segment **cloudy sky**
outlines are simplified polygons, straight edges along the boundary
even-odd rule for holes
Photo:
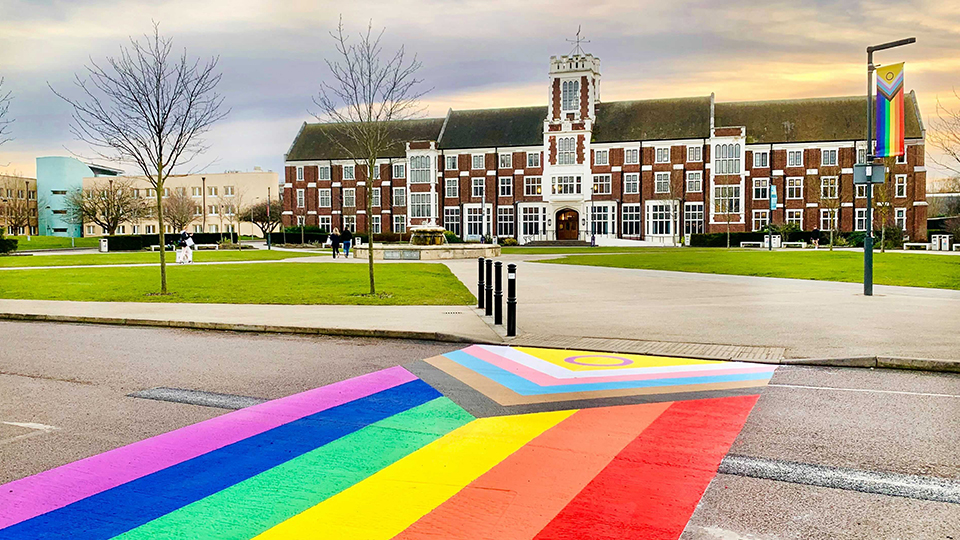
[[[152,19],[161,22],[161,31],[194,57],[219,56],[223,78],[219,88],[232,112],[208,136],[207,173],[225,170],[282,169],[282,157],[303,121],[310,120],[311,98],[328,72],[323,60],[334,55],[330,33],[341,13],[349,29],[361,30],[372,16],[374,26],[386,28],[387,47],[405,46],[424,62],[421,74],[432,91],[424,98],[428,116],[443,116],[448,108],[473,108],[545,104],[548,56],[567,53],[578,24],[591,42],[584,47],[602,59],[602,96],[605,101],[715,94],[720,101],[854,95],[865,92],[865,45],[916,35],[918,44],[877,55],[877,63],[907,62],[907,89],[916,89],[928,129],[935,114],[937,98],[952,99],[952,87],[960,88],[960,8],[959,0],[839,1],[663,1],[423,0],[355,1],[177,0],[119,1],[93,0],[0,0],[0,73],[13,93],[14,141],[0,147],[0,171],[34,175],[37,155],[92,154],[69,134],[69,109],[46,85],[76,96],[71,79],[86,63],[113,55],[128,38],[150,31]]]

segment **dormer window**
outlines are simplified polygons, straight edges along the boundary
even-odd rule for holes
[[[562,82],[562,97],[561,101],[562,105],[562,111],[565,112],[571,111],[575,112],[579,110],[579,93],[580,89],[579,85],[579,81],[573,80]]]

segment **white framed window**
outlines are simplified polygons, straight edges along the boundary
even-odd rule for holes
[[[485,169],[485,154],[472,154],[472,163],[471,168],[474,170],[481,170]]]
[[[639,178],[640,177],[639,173],[624,173],[624,194],[638,194],[639,192],[640,181]]]
[[[786,179],[787,190],[786,199],[803,199],[803,177],[792,177]]]
[[[624,151],[624,164],[639,164],[639,148],[626,148]]]
[[[667,172],[656,172],[655,175],[655,188],[654,192],[659,194],[664,193],[670,193],[670,177],[671,173]]]
[[[803,150],[787,150],[787,167],[803,167]]]
[[[867,208],[855,208],[855,231],[867,231]]]
[[[656,236],[668,236],[673,234],[673,217],[674,203],[671,201],[648,201],[646,208],[646,234]]]
[[[116,233],[119,234],[126,234],[126,229],[124,225],[121,225],[117,227]]]
[[[895,208],[895,223],[900,229],[905,231],[907,228],[906,212],[906,208]]]
[[[355,165],[343,165],[343,180],[355,180]]]
[[[191,195],[194,197],[202,197],[202,188],[198,186],[195,186],[191,188]],[[149,188],[147,191],[149,197],[149,190],[150,192]]]
[[[500,197],[512,197],[513,193],[513,177],[500,177],[498,180],[499,189],[498,191]]]
[[[461,224],[460,217],[461,215],[459,207],[449,207],[444,209],[444,227],[445,229],[454,233],[459,237],[461,234]]]
[[[670,147],[657,147],[655,150],[655,163],[670,163]]]
[[[163,193],[163,197],[166,198],[170,196],[171,194],[170,188],[164,188]],[[212,191],[211,195],[216,196],[217,194],[217,188],[215,187],[211,187]]]
[[[458,170],[458,159],[457,155],[445,155],[445,170]]]
[[[322,188],[318,190],[318,206],[320,207],[327,208],[331,207],[332,203],[331,190],[330,188]]]
[[[753,151],[753,168],[767,168],[769,165],[769,155],[768,151]]]
[[[603,235],[608,235],[614,232],[611,226],[611,213],[610,208],[606,205],[597,205],[590,208],[591,218],[591,228],[592,234]]]
[[[802,230],[803,226],[803,210],[799,209],[791,209],[786,211],[786,223],[795,225]]]
[[[684,203],[684,232],[686,235],[695,234],[704,234],[704,202]]]
[[[199,205],[195,205],[194,210],[194,216],[202,216],[203,214],[203,207]]]
[[[702,162],[702,146],[687,146],[687,162]]]
[[[406,232],[406,215],[393,215],[393,232],[402,234]]]
[[[498,157],[499,165],[499,169],[512,169],[512,153],[500,153]]]
[[[94,226],[91,225],[87,225],[86,228],[86,234],[89,235],[93,235],[94,233]]]
[[[594,150],[594,165],[609,165],[609,150]]]
[[[140,234],[140,226],[138,225],[134,225],[130,228],[132,228],[132,234]]]
[[[542,193],[542,177],[536,176],[531,177],[524,177],[524,192],[525,196],[540,196]]]
[[[623,236],[642,236],[642,206],[639,204],[624,204],[621,208],[621,229]]]
[[[343,207],[356,207],[356,188],[343,188]]]
[[[574,137],[562,137],[558,139],[558,150],[557,161],[559,165],[571,165],[576,163],[576,143]]]
[[[325,232],[330,232],[332,229],[332,216],[318,216],[318,226]]]
[[[381,177],[381,168],[379,164],[375,164],[373,168],[373,179],[378,181]]]
[[[527,164],[527,168],[539,168],[541,163],[540,156],[540,152],[529,152],[526,154]]]
[[[218,225],[214,224],[208,226],[208,232],[211,233],[215,233],[219,232],[218,227]]]
[[[714,213],[723,214],[739,213],[741,206],[741,194],[739,185],[718,185],[714,187]]]
[[[739,174],[741,170],[741,159],[740,155],[741,148],[739,144],[717,144],[715,148],[714,163],[715,161],[715,174]]]
[[[764,200],[769,199],[769,178],[757,178],[753,180],[753,200]]]
[[[556,176],[552,178],[552,193],[556,195],[573,194],[581,194],[581,176]]]
[[[380,234],[382,231],[382,219],[380,215],[371,215],[370,218],[370,222],[372,233],[376,234]]]
[[[418,156],[410,156],[410,166],[411,172],[409,182],[412,183],[431,183],[430,175],[431,169],[429,156],[422,155]]]
[[[838,199],[838,177],[821,177],[821,199]]]
[[[406,206],[406,188],[402,187],[393,187],[392,192],[393,206]]]
[[[514,234],[514,208],[511,206],[501,206],[497,208],[497,237],[512,237]]]
[[[906,155],[904,152],[904,154],[896,156],[896,163],[899,164],[906,164],[907,162]]]
[[[301,215],[297,215],[299,216],[296,216],[296,224],[301,227],[305,225],[305,216]]]
[[[467,237],[473,237],[488,236],[491,232],[491,215],[492,217],[491,205],[486,206],[486,216],[483,215],[483,210],[480,206],[474,207],[467,207],[466,212]]]
[[[860,164],[865,164],[866,162],[866,148],[858,148],[857,151],[857,163]]]
[[[296,190],[296,199],[298,208],[303,208],[305,205],[305,190],[301,188]]]
[[[431,193],[410,193],[410,218],[428,218],[432,217]]]
[[[483,177],[474,177],[471,179],[471,183],[472,189],[471,194],[473,198],[484,198],[485,178]]]
[[[318,167],[318,180],[330,180],[330,167],[326,165]]]
[[[347,215],[343,217],[344,229],[352,232],[356,232],[356,215]]]
[[[446,178],[444,182],[445,186],[445,197],[450,198],[457,198],[459,195],[459,178]]]
[[[545,213],[540,207],[523,207],[521,210],[521,214],[522,234],[525,236],[539,236],[541,233],[541,225],[542,219]]]
[[[203,232],[203,228],[202,225],[194,225],[193,227],[194,231],[192,232],[197,233],[201,233]]]
[[[821,166],[836,166],[838,163],[838,149],[822,149],[821,152]]]
[[[866,198],[868,185],[866,184],[857,184],[855,187],[855,198]],[[875,195],[875,184],[869,184],[871,198]]]
[[[373,188],[372,193],[372,200],[371,202],[373,207],[381,207],[381,188]]]
[[[753,210],[752,215],[752,229],[754,232],[759,231],[766,227],[769,222],[769,210]]]
[[[224,196],[235,196],[235,186],[224,186]],[[181,189],[186,189],[184,188],[178,188]]]
[[[235,215],[235,207],[232,205],[224,205],[224,214],[228,216],[232,216]]]
[[[907,195],[907,175],[895,175],[895,198],[905,198]]]
[[[217,205],[208,205],[208,215],[214,216],[218,216],[219,214],[219,210]]]
[[[820,209],[820,229],[823,231],[830,231],[836,229],[837,217],[837,213],[836,209]]]
[[[145,228],[145,233],[148,234],[157,234],[157,226],[155,225],[146,225]]]
[[[702,192],[702,171],[688,171],[686,174],[686,192],[691,193],[697,193]]]
[[[575,112],[579,111],[580,103],[580,99],[579,92],[580,84],[579,80],[568,80],[562,82],[561,102],[562,112]]]
[[[611,194],[612,190],[612,180],[610,174],[601,174],[599,175],[594,175],[593,180],[593,194]]]
[[[392,177],[396,179],[404,179],[406,176],[406,165],[403,163],[394,163],[392,169],[393,172]]]
[[[304,174],[303,167],[301,166],[297,166],[296,171],[296,179],[301,182],[304,178]]]

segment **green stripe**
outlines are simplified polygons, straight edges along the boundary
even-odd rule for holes
[[[310,508],[459,427],[473,420],[472,416],[447,398],[438,398],[378,422],[208,497],[200,500],[116,537],[123,540],[142,539],[248,539]]]

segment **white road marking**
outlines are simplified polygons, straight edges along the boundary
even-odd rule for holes
[[[804,389],[843,391],[852,392],[875,393],[932,397],[937,397],[960,398],[960,395],[933,393],[885,390],[832,387],[811,386],[787,384],[768,384],[769,387],[797,388]]]
[[[32,430],[32,432],[4,439],[0,439],[0,446],[10,443],[29,438],[53,432],[59,430],[58,427],[35,423],[13,422],[7,422],[5,421],[0,423]]]

